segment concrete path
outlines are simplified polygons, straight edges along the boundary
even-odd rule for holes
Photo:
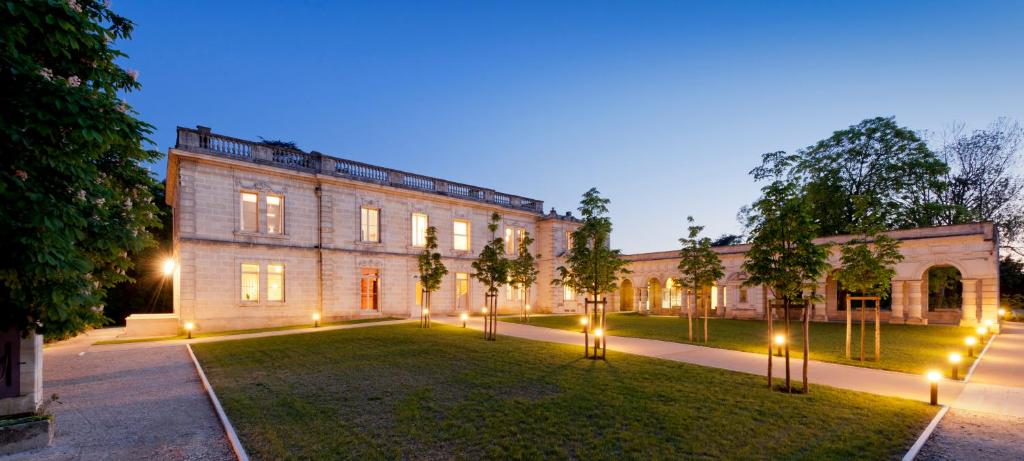
[[[760,375],[767,375],[766,355],[648,339],[614,336],[609,336],[606,347],[610,350]],[[929,401],[929,387],[923,376],[815,361],[810,361],[808,366],[810,383],[921,401]],[[580,333],[571,331],[504,322],[499,322],[498,334],[548,342],[578,345],[582,346],[583,339]],[[959,395],[964,386],[962,382],[944,379],[940,384],[940,402],[950,402]],[[802,361],[791,361],[791,368],[794,380],[800,380]],[[775,359],[773,371],[775,378],[784,376],[783,360]],[[468,327],[481,330],[483,325],[481,318],[473,318],[468,323]],[[461,321],[453,318],[441,317],[437,321],[461,325]]]
[[[48,407],[55,416],[56,432],[53,444],[46,449],[10,457],[5,460],[230,460],[235,458],[184,346],[167,346],[143,349],[103,351],[91,343],[116,336],[119,329],[101,329],[44,349],[44,395],[57,394],[61,399]]]
[[[922,449],[917,459],[928,460],[948,460],[967,459],[980,461],[987,460],[1024,459],[1024,434],[1020,431],[1024,426],[1024,325],[1006,322],[1002,326],[1002,333],[995,337],[965,388]]]

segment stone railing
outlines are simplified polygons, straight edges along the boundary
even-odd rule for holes
[[[497,192],[493,190],[444,180],[330,156],[315,152],[309,152],[215,134],[208,128],[199,126],[195,129],[178,127],[176,149],[308,172],[420,191],[493,204],[508,208],[543,213],[543,201]]]

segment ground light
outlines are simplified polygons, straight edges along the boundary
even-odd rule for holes
[[[588,323],[588,319],[586,317],[582,317],[580,320],[580,323],[582,328],[581,332],[586,332]]]
[[[1006,315],[1007,310],[1003,308],[999,308],[997,312],[998,313],[998,317],[1000,321],[1004,320]]]
[[[176,264],[174,260],[168,257],[162,264],[162,271],[165,276],[169,276],[173,274],[174,270],[175,270]]]
[[[594,332],[595,337],[600,338],[603,336],[603,329],[599,328],[596,328]]]
[[[981,340],[984,342],[988,333],[988,329],[987,328],[983,326],[979,326],[976,330],[977,333]]]
[[[974,357],[974,347],[977,341],[977,340],[974,336],[969,336],[965,338],[965,342],[967,349],[968,353],[968,357]]]
[[[784,335],[779,334],[775,336],[774,341],[777,346],[777,351],[776,356],[782,357],[782,348],[786,341]]]
[[[938,384],[941,378],[941,373],[936,370],[932,370],[927,372],[926,376],[928,381],[930,384],[930,404],[934,406],[938,404]]]
[[[953,380],[958,380],[959,363],[961,362],[961,357],[959,353],[949,353],[948,360],[952,367],[951,375]]]
[[[312,315],[312,319],[314,322],[314,327],[318,327],[321,316],[318,312],[314,312]]]
[[[469,316],[467,312],[466,314],[465,312],[460,315],[460,318],[462,322],[462,327],[465,328],[466,328],[467,321]]]
[[[186,322],[184,325],[184,329],[186,330],[188,339],[192,339],[192,332],[195,326],[193,322]]]

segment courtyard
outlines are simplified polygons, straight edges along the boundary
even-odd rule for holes
[[[818,386],[808,395],[794,396],[768,391],[762,379],[752,375],[613,352],[606,361],[583,360],[578,347],[503,337],[497,342],[484,342],[476,331],[441,325],[428,329],[399,325],[331,332],[201,344],[193,348],[249,454],[256,459],[334,458],[443,459],[571,458],[576,459],[664,458],[797,459],[894,458],[904,453],[937,410],[925,403]]]

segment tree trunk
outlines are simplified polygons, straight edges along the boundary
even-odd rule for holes
[[[809,353],[809,325],[810,319],[809,306],[805,303],[803,325],[803,377],[803,391],[805,395],[809,392],[808,375]]]
[[[876,362],[880,361],[880,310],[879,301],[876,300],[875,319],[875,358]]]
[[[585,358],[589,358],[589,350],[590,346],[589,339],[589,331],[591,327],[590,323],[589,304],[585,300],[585,309],[583,318],[588,322],[583,325],[584,340],[585,350]]]
[[[784,307],[785,327],[784,332],[786,340],[784,344],[785,362],[785,385],[788,393],[792,393],[790,366],[790,340],[791,336],[790,331],[790,302],[787,295],[784,299]]]
[[[865,343],[865,330],[866,332],[865,319],[866,315],[864,305],[864,301],[861,301],[860,318],[860,361],[863,362],[864,361]]]
[[[852,322],[852,301],[847,298],[846,301],[846,342],[845,349],[846,359],[849,360],[851,359]]]
[[[708,343],[708,310],[710,302],[710,298],[704,304],[704,343]]]
[[[607,298],[603,298],[602,301],[601,322],[603,331],[604,333],[601,338],[602,344],[601,351],[601,358],[605,360],[606,354],[607,337],[606,316]]]
[[[687,294],[687,308],[688,330],[688,341],[693,342],[693,334],[692,315],[692,311],[694,306],[690,303],[690,298]],[[694,304],[696,301],[696,283],[694,286]]]
[[[774,329],[772,316],[769,312],[767,316],[768,334],[768,368],[767,372],[768,384],[769,389],[771,390],[773,386],[773,345]]]

